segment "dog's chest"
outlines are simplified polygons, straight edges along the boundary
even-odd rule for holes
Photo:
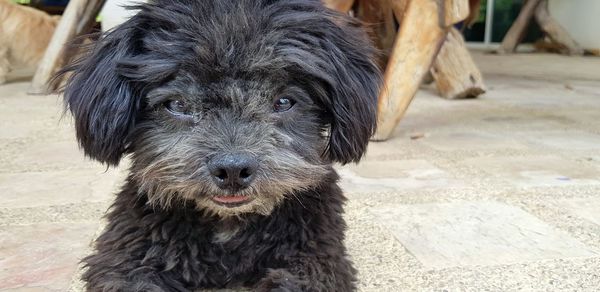
[[[258,263],[257,259],[266,259],[271,258],[264,252],[269,249],[261,249],[262,243],[259,236],[247,230],[244,226],[237,225],[215,225],[200,248],[200,252],[196,262],[202,266],[197,269],[205,271],[204,277],[207,282],[202,285],[233,288],[240,287],[248,283],[253,283],[263,276],[266,270],[264,266]]]
[[[234,238],[240,231],[240,227],[236,226],[220,226],[215,229],[215,231],[212,236],[212,242],[215,243],[222,244],[227,242]]]

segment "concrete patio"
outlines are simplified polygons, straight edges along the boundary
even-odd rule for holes
[[[474,53],[490,90],[479,99],[449,101],[438,98],[432,88],[422,88],[391,141],[370,144],[367,157],[361,164],[339,168],[343,187],[350,199],[346,207],[349,227],[346,244],[359,271],[360,291],[596,291],[600,286],[600,58],[568,57],[544,54],[503,56]],[[101,217],[109,205],[124,176],[124,169],[109,169],[85,159],[77,148],[69,116],[62,118],[62,103],[57,96],[26,96],[27,82],[21,79],[0,87],[0,291],[80,291],[77,279],[78,260],[89,251],[89,245],[101,224]]]

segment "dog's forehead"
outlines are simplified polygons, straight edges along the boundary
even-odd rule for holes
[[[226,76],[219,78],[215,78],[208,82],[194,74],[185,73],[177,77],[174,81],[170,82],[167,88],[174,91],[178,92],[182,95],[192,98],[216,101],[224,99],[245,99],[250,96],[254,98],[265,99],[281,90],[281,85],[267,79],[237,79]]]
[[[288,67],[297,65],[291,64],[290,59],[297,58],[309,59],[323,67],[325,60],[316,60],[323,57],[313,53],[320,48],[319,43],[325,29],[314,23],[322,23],[326,19],[322,14],[309,12],[313,7],[308,3],[300,1],[294,4],[287,1],[231,1],[193,1],[190,8],[181,7],[179,1],[160,1],[161,5],[153,6],[139,16],[145,23],[143,44],[145,53],[167,58],[197,77],[201,77],[203,82],[214,82],[225,77],[249,79],[261,79],[284,75]]]

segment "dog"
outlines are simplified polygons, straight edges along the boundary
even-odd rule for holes
[[[346,225],[342,216],[345,198],[337,184],[338,177],[331,164],[359,162],[376,127],[376,108],[381,75],[373,59],[376,53],[359,21],[328,9],[318,0],[156,0],[136,7],[137,14],[99,39],[82,58],[61,72],[70,76],[63,90],[65,102],[73,117],[78,141],[87,156],[111,166],[117,165],[126,154],[130,157],[130,174],[107,214],[108,225],[95,242],[95,251],[83,260],[86,269],[82,276],[88,291],[188,291],[217,288],[249,288],[253,291],[354,291],[356,284],[356,274],[343,243]]]
[[[14,68],[36,68],[43,56],[58,23],[61,17],[57,16],[51,16],[42,11],[32,8],[15,4],[7,0],[0,0],[0,84],[6,83],[6,77]]]

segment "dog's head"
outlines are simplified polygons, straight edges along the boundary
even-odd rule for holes
[[[78,140],[88,156],[110,165],[116,165],[124,154],[131,153],[133,178],[152,203],[167,207],[173,201],[193,201],[198,207],[224,216],[252,212],[267,214],[282,200],[303,190],[315,188],[331,170],[331,162],[350,163],[360,159],[375,128],[376,104],[380,75],[372,59],[374,50],[356,21],[324,8],[319,1],[264,0],[158,1],[138,7],[140,13],[100,39],[84,58],[69,68],[72,73],[64,92],[67,104],[75,119]]]

